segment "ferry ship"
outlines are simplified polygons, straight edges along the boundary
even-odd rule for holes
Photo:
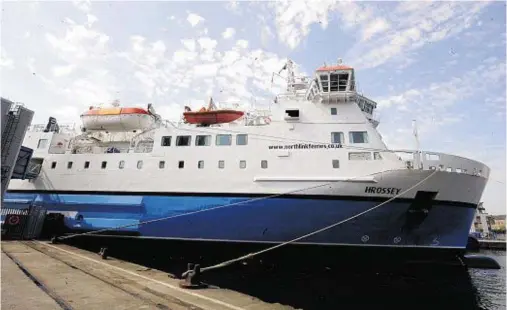
[[[101,235],[125,234],[139,240],[151,239],[239,245],[273,245],[297,238],[338,222],[342,224],[295,242],[290,245],[339,249],[387,249],[395,252],[408,249],[413,253],[462,253],[466,248],[469,230],[489,176],[489,168],[482,163],[455,155],[417,150],[389,150],[377,130],[379,123],[374,116],[377,103],[357,92],[354,68],[338,63],[317,68],[312,77],[296,76],[293,62],[289,60],[283,69],[287,72],[287,88],[264,109],[232,107],[210,101],[209,106],[197,111],[184,107],[180,121],[164,121],[150,104],[147,108],[120,107],[118,101],[110,107],[92,107],[81,115],[82,125],[79,133],[58,123],[52,117],[47,125],[32,125],[26,135],[23,145],[35,149],[30,168],[38,177],[22,180],[12,180],[5,197],[5,207],[24,208],[34,204],[46,206],[48,212],[64,214],[66,228],[72,232],[102,231]]]

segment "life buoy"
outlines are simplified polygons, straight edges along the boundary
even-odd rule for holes
[[[20,220],[19,216],[17,215],[11,215],[8,221],[8,224],[14,226],[19,224]]]
[[[264,121],[266,124],[270,124],[271,122],[271,121],[270,117],[264,117]]]

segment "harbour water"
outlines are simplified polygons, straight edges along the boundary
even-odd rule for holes
[[[477,291],[475,292],[478,299],[478,304],[481,309],[506,309],[506,303],[506,251],[490,251],[482,250],[481,254],[487,255],[493,257],[503,268],[499,270],[485,270],[473,269],[469,271],[472,282]]]

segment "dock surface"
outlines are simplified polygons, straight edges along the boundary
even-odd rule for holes
[[[269,304],[250,296],[229,290],[212,287],[200,290],[191,290],[180,288],[178,284],[180,280],[169,277],[167,273],[113,258],[102,260],[99,255],[66,245],[35,241],[2,241],[2,309],[172,309],[176,310],[183,309],[246,309],[250,310],[265,309],[293,309],[279,304]]]

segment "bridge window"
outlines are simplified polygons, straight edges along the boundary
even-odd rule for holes
[[[335,160],[337,159],[333,160],[332,159],[332,164],[333,168],[337,169],[338,167],[339,169],[339,160]]]
[[[351,143],[368,143],[368,139],[367,132],[365,131],[360,131],[362,132],[356,131],[358,132],[349,132],[349,139]]]
[[[189,135],[185,136],[177,136],[176,142],[176,146],[190,146],[191,142],[191,136]]]
[[[262,160],[261,163],[261,168],[266,169],[268,168],[268,164],[267,160]]]
[[[198,169],[203,169],[204,167],[204,162],[205,161],[201,160],[199,161],[198,162]]]
[[[331,108],[331,115],[337,115],[337,108]]]
[[[371,160],[371,152],[349,152],[349,160]]]
[[[232,135],[218,134],[216,137],[216,145],[231,145],[232,141]]]
[[[179,169],[183,169],[184,167],[184,161],[179,161],[178,163],[178,167]]]
[[[39,149],[43,149],[47,147],[48,140],[46,139],[39,139],[37,147]]]
[[[209,146],[211,142],[211,135],[198,135],[196,136],[195,145],[198,146]]]
[[[223,169],[225,167],[225,163],[224,160],[220,160],[218,163],[218,168]]]
[[[70,161],[67,163],[67,168],[70,169],[72,169],[73,163],[74,162]]]
[[[171,138],[173,137],[169,136],[163,136],[162,138],[161,145],[164,146],[170,146],[171,144]]]
[[[144,161],[140,160],[138,161],[137,162],[137,169],[142,169],[143,163],[143,162]]]
[[[330,92],[334,92],[338,91],[338,74],[330,74]]]
[[[89,161],[85,161],[84,166],[85,169],[88,169],[90,166],[90,162]]]
[[[101,169],[105,169],[107,166],[107,161],[102,161],[101,165]]]
[[[248,135],[246,134],[238,134],[236,137],[236,144],[239,145],[247,145],[248,143]]]
[[[159,161],[159,169],[164,169],[165,167],[165,161]]]
[[[241,169],[245,169],[246,167],[246,161],[244,160],[240,160],[239,164],[240,168]]]
[[[374,160],[382,160],[382,156],[381,156],[380,152],[374,152],[373,154]]]
[[[325,74],[320,75],[320,78],[322,86],[322,91],[325,92],[329,92],[329,83],[328,76],[327,74]]]
[[[331,143],[336,143],[343,144],[344,142],[344,136],[343,132],[332,132],[331,135]]]

